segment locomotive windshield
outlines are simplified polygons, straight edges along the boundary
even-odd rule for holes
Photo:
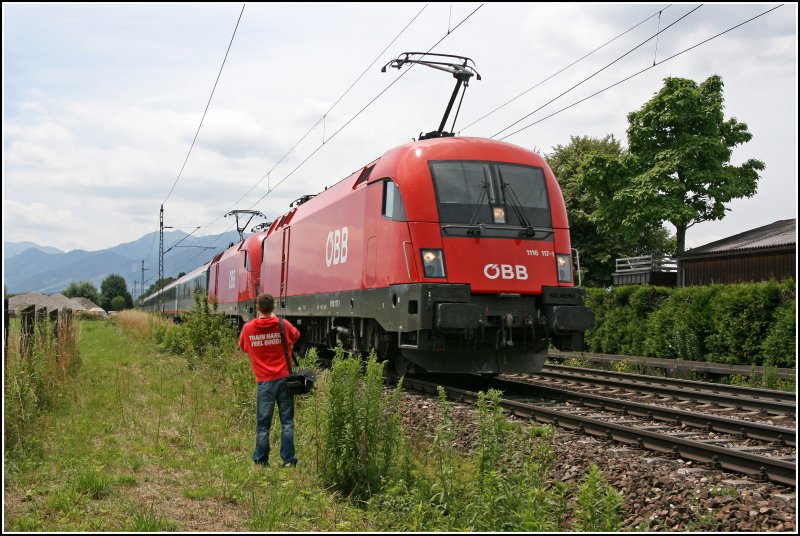
[[[446,233],[455,236],[475,235],[478,228],[483,236],[519,237],[519,229],[537,230],[537,239],[552,239],[551,229],[552,225],[547,188],[543,170],[535,167],[503,163],[467,161],[430,162],[437,199],[440,220]]]

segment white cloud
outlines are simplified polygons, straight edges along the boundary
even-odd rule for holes
[[[5,10],[4,239],[29,240],[45,245],[98,249],[134,239],[156,228],[158,209],[180,170],[199,123],[239,10],[223,5],[15,6]],[[333,103],[422,5],[304,5],[248,4],[195,148],[165,209],[168,224],[210,225],[203,233],[220,232],[232,224],[221,216],[272,167]],[[768,166],[756,197],[732,204],[731,216],[722,222],[692,227],[689,239],[730,234],[796,214],[796,166],[796,51],[795,6],[788,6],[515,135],[506,141],[547,152],[573,135],[614,135],[625,140],[626,116],[658,91],[665,76],[685,76],[700,81],[715,73],[725,80],[726,113],[749,123],[754,141],[736,151],[733,159],[762,158]],[[448,75],[419,67],[380,73],[378,68],[402,51],[426,49],[479,4],[453,4],[431,4],[324,120],[327,139],[391,82],[404,77],[255,208],[274,218],[297,196],[323,190],[393,147],[437,126],[454,83]],[[435,50],[472,56],[484,80],[471,82],[456,128],[460,128],[659,9],[662,5],[487,4]],[[467,135],[489,136],[558,95],[653,33],[658,21],[652,20],[463,133]],[[663,58],[764,10],[765,6],[717,6],[705,6],[660,37],[658,57]],[[652,63],[654,43],[649,44],[517,125],[519,129]],[[270,185],[282,180],[323,141],[321,124],[272,171]],[[242,200],[238,208],[248,208],[266,193],[266,179]],[[662,27],[694,6],[677,5],[663,12]],[[41,223],[57,216],[58,226]]]

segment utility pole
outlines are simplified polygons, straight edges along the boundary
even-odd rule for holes
[[[144,280],[144,273],[146,269],[145,270],[144,263],[144,259],[142,259],[141,264],[141,279],[140,290],[142,295],[143,295],[145,291]]]
[[[160,217],[159,240],[160,244],[159,249],[159,261],[158,278],[157,283],[163,279],[163,267],[164,245],[163,233],[164,229],[163,214],[163,203],[160,208]],[[163,293],[161,293],[158,300],[159,306],[159,311],[163,313]]]

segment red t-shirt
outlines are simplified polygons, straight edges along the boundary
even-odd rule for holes
[[[257,318],[245,324],[240,335],[239,347],[248,354],[257,382],[269,381],[282,378],[289,375],[287,364],[279,332],[279,320],[277,316],[265,318]],[[300,337],[299,331],[289,322],[284,319],[284,334],[289,355],[291,359],[292,346]]]

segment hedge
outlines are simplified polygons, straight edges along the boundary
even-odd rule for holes
[[[594,310],[595,319],[593,327],[586,333],[587,350],[593,352],[717,362],[794,367],[796,358],[796,301],[794,280],[780,282],[772,281],[767,282],[686,287],[677,289],[645,285],[608,288],[587,288],[587,302]]]

